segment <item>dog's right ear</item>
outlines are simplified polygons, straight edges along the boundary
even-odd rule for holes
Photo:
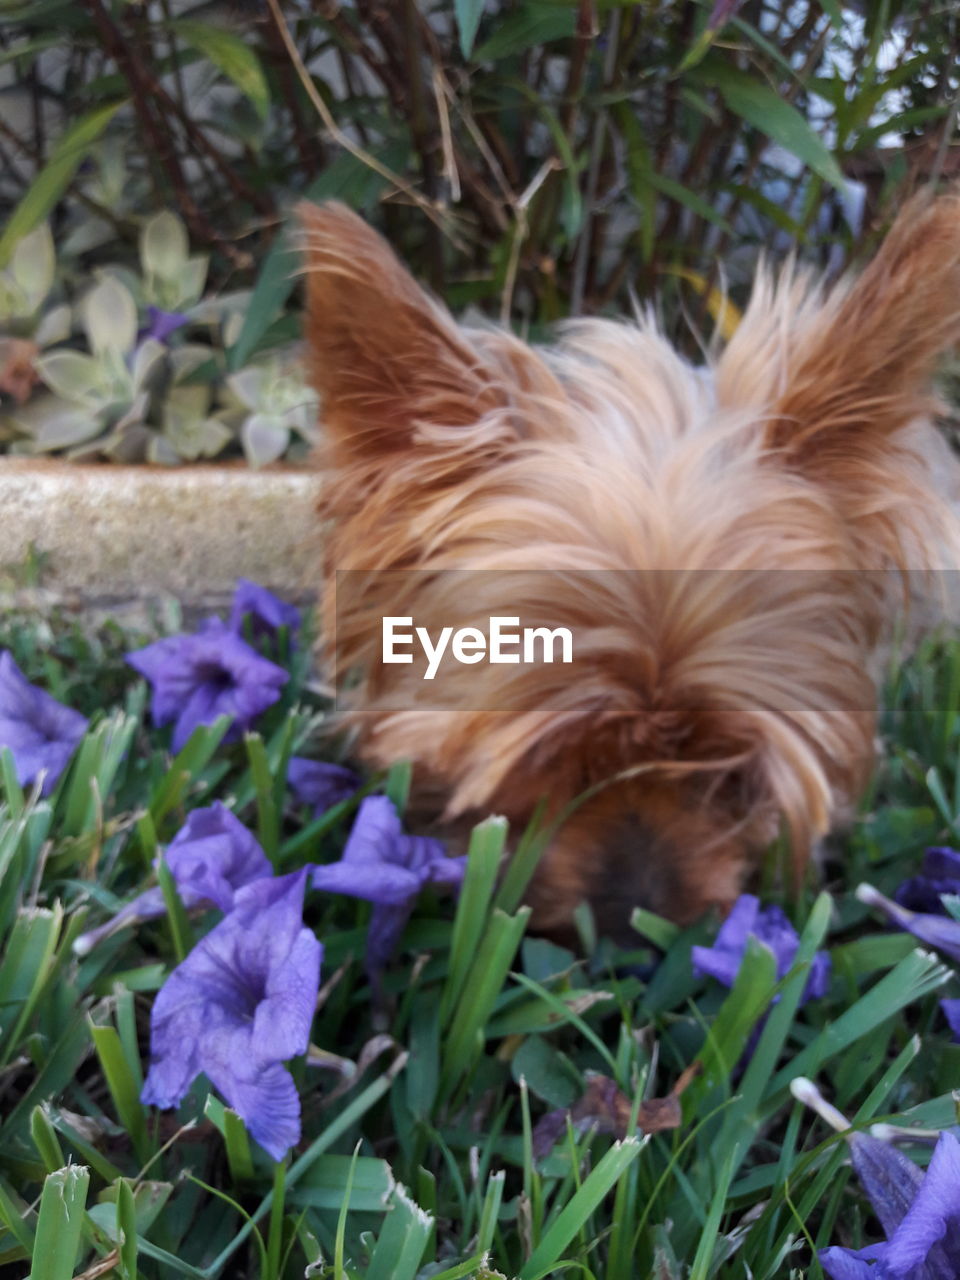
[[[306,264],[306,336],[310,379],[321,397],[324,424],[337,450],[356,457],[407,448],[418,424],[452,427],[468,425],[502,404],[502,397],[447,311],[427,295],[402,266],[384,239],[346,206],[333,202],[320,206],[304,203],[298,207]]]

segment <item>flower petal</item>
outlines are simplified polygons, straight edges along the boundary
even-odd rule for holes
[[[944,914],[941,898],[943,894],[960,894],[960,853],[950,847],[935,847],[926,849],[923,865],[920,874],[903,882],[895,892],[894,899],[900,905],[915,911],[937,914]]]
[[[233,907],[235,890],[248,883],[272,875],[272,867],[263,850],[250,831],[218,800],[213,805],[192,811],[166,851],[166,860],[186,906],[209,902],[227,912]]]
[[[176,721],[172,747],[178,751],[199,724],[210,723],[223,713],[235,719],[230,734],[234,737],[279,698],[281,688],[290,677],[285,670],[264,658],[231,631],[218,618],[210,618],[194,634],[170,637],[127,655],[128,662],[153,684],[152,716],[157,726]]]
[[[856,896],[862,901],[883,911],[897,927],[910,932],[927,945],[936,948],[956,962],[960,962],[960,922],[937,915],[915,912],[901,906],[881,893],[870,884],[861,884],[856,891]]]
[[[290,757],[286,779],[300,802],[311,807],[316,817],[353,794],[359,786],[360,780],[353,770],[340,765],[298,757]]]
[[[421,882],[415,874],[403,868],[386,863],[376,863],[368,859],[347,862],[346,855],[340,862],[313,867],[312,884],[315,889],[351,896],[383,905],[402,905],[417,897],[421,888]]]
[[[932,1278],[960,1274],[960,1143],[952,1134],[944,1132],[940,1136],[932,1158],[913,1203],[892,1237],[884,1258],[884,1267],[895,1277],[913,1275],[912,1269],[926,1264]]]
[[[857,1251],[837,1246],[832,1246],[819,1252],[818,1256],[821,1265],[833,1280],[881,1280],[882,1272],[870,1265],[868,1260],[882,1259],[886,1245],[872,1246]]]
[[[272,634],[285,626],[292,634],[299,629],[301,619],[299,610],[281,600],[267,589],[249,580],[241,578],[237,583],[228,626],[238,634],[242,634],[243,620],[249,616],[253,625],[253,633],[255,638],[265,634]]]
[[[923,1181],[923,1171],[892,1144],[860,1132],[851,1135],[850,1146],[853,1166],[869,1198],[886,1236],[890,1239],[906,1215]]]
[[[277,1062],[265,1067],[233,1057],[223,1060],[212,1054],[205,1061],[205,1072],[230,1105],[241,1117],[251,1135],[273,1159],[278,1161],[299,1142],[301,1133],[301,1110],[299,1097],[291,1073]]]
[[[170,975],[155,999],[151,1020],[151,1066],[142,1096],[145,1102],[164,1107],[176,1106],[199,1071],[206,1072],[243,1116],[259,1142],[285,1143],[291,1131],[292,1105],[285,1075],[271,1069],[282,1058],[307,1046],[319,979],[320,944],[301,923],[306,870],[286,876],[253,881],[237,890],[234,910],[201,940]],[[277,1000],[287,1001],[286,1014],[271,1005],[258,1027],[257,1015],[260,1004]],[[263,1088],[264,1117],[249,1111]],[[275,1112],[285,1126],[279,1134],[273,1131]]]
[[[954,1042],[960,1042],[960,998],[948,998],[940,1000],[940,1007],[949,1025]]]
[[[362,801],[340,862],[314,867],[313,884],[315,888],[354,896],[384,905],[402,905],[418,895],[422,883],[420,875],[400,864],[403,834],[400,819],[391,801],[386,796],[368,796]]]
[[[305,1053],[309,1044],[311,1025],[315,1011],[322,951],[322,946],[310,930],[305,928],[300,931],[285,960],[273,968],[268,978],[266,997],[258,1004],[254,1017],[253,1040],[256,1045],[268,1045],[272,1054],[282,1061]]]
[[[398,905],[375,905],[371,914],[368,930],[365,958],[366,967],[368,974],[374,974],[384,969],[394,953],[412,913],[412,903]]]
[[[86,730],[89,722],[81,714],[62,704],[41,689],[29,684],[8,650],[0,654],[0,747],[8,747],[13,755],[18,779],[22,785],[28,785],[45,771],[42,793],[46,795],[52,790]]]
[[[749,893],[740,896],[721,927],[712,947],[694,946],[691,951],[694,973],[713,977],[726,986],[733,986],[745,952],[748,938],[753,929],[759,910],[759,899]]]

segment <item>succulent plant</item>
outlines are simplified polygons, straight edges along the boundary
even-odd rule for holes
[[[161,415],[161,433],[154,436],[148,449],[148,460],[168,464],[184,460],[192,461],[217,456],[235,437],[235,433],[225,421],[213,411],[215,395],[210,381],[193,380],[193,375],[210,359],[210,349],[199,345],[186,345],[172,351],[169,357],[173,379],[164,399]]]
[[[90,354],[63,348],[40,356],[34,361],[37,373],[52,394],[41,396],[11,415],[15,426],[32,441],[33,451],[44,452],[56,449],[85,450],[96,440],[97,451],[126,460],[131,452],[130,432],[145,421],[151,391],[162,374],[166,348],[152,337],[138,341],[138,318],[136,304],[128,289],[114,277],[106,276],[84,297],[79,311]]]
[[[36,381],[34,358],[42,349],[69,337],[72,311],[67,303],[45,308],[56,281],[56,252],[49,226],[43,224],[18,241],[6,270],[0,271],[0,392],[10,395],[20,404],[28,398]]]
[[[198,303],[203,293],[207,277],[208,257],[204,255],[190,256],[187,230],[181,219],[172,211],[162,211],[149,219],[143,226],[140,239],[140,259],[143,276],[143,294],[145,303],[160,312],[182,316]]]
[[[238,428],[243,451],[252,466],[261,466],[283,457],[288,451],[295,436],[307,446],[317,438],[318,397],[304,381],[299,365],[291,352],[275,355],[264,361],[252,364],[229,376],[226,383],[228,407],[241,415]]]
[[[0,446],[17,453],[61,453],[73,459],[174,464],[240,450],[255,467],[306,452],[314,434],[318,400],[301,378],[293,350],[284,349],[228,375],[228,354],[242,328],[250,296],[248,292],[205,296],[208,258],[191,254],[186,227],[178,215],[165,210],[144,220],[139,238],[139,272],[124,263],[103,265],[75,309],[80,331],[68,347],[73,312],[67,304],[48,309],[58,285],[57,260],[50,229],[43,225],[18,243],[7,269],[0,274],[0,389],[18,402],[0,410]],[[116,194],[117,157],[106,153],[91,179],[103,186],[102,196]],[[66,285],[85,276],[74,265],[66,272]],[[91,232],[90,246],[103,240]],[[67,235],[76,240],[79,223]]]

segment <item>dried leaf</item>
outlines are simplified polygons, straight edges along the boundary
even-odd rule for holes
[[[592,1128],[621,1140],[628,1135],[632,1103],[611,1078],[604,1075],[590,1073],[584,1095],[569,1109],[560,1109],[546,1113],[533,1130],[533,1155],[538,1160],[546,1156],[566,1130],[568,1116],[576,1134],[581,1134]],[[681,1122],[680,1095],[699,1070],[699,1065],[695,1064],[680,1076],[671,1092],[664,1097],[643,1100],[638,1111],[636,1129],[647,1134],[678,1128]]]
[[[22,404],[28,399],[34,386],[40,380],[34,366],[34,358],[38,353],[38,347],[33,341],[17,338],[1,338],[0,343],[0,392],[10,395],[18,404]]]

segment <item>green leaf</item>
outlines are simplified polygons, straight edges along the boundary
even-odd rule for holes
[[[33,1251],[35,1237],[33,1226],[28,1222],[29,1208],[27,1204],[18,1202],[0,1179],[0,1221],[9,1233],[18,1243],[28,1258]]]
[[[117,1186],[116,1219],[116,1229],[124,1280],[137,1280],[137,1259],[138,1253],[136,1205],[130,1183],[127,1179],[120,1179]]]
[[[138,317],[136,303],[128,288],[117,277],[107,276],[88,293],[81,304],[81,316],[90,347],[95,357],[102,357],[105,353],[114,352],[123,357],[134,348],[136,342]]]
[[[233,721],[233,716],[221,715],[209,725],[198,725],[184,746],[171,762],[169,772],[152,795],[149,805],[149,812],[156,828],[168,813],[182,803],[186,795],[212,758]]]
[[[96,109],[84,115],[65,131],[52,149],[45,165],[35,178],[7,222],[0,238],[0,267],[5,265],[18,241],[43,221],[67,189],[77,169],[123,103],[117,102]]]
[[[838,164],[821,139],[796,108],[787,102],[770,86],[756,77],[717,60],[707,60],[697,71],[697,79],[718,89],[729,109],[799,159],[814,172],[836,188],[844,190],[846,183]]]
[[[412,764],[408,761],[395,762],[391,767],[384,784],[384,794],[390,799],[397,811],[402,817],[406,809],[412,782]]]
[[[42,1192],[29,1280],[72,1280],[84,1219],[84,1211],[89,1183],[89,1171],[86,1167],[69,1165],[46,1176]]]
[[[169,928],[176,962],[181,964],[192,949],[194,942],[194,937],[189,918],[178,891],[177,885],[165,857],[161,856],[157,863],[157,878],[165,903]]]
[[[51,971],[63,922],[63,908],[58,900],[53,908],[21,908],[6,942],[0,963],[0,1006],[3,1022],[0,1034],[3,1051],[0,1063],[6,1063],[17,1048],[19,1040],[37,1005]]]
[[[192,19],[179,19],[170,24],[172,30],[189,45],[204,56],[250,99],[261,118],[266,117],[270,104],[270,95],[266,77],[258,57],[252,48],[236,35],[219,27]]]
[[[524,906],[512,917],[494,909],[483,936],[478,942],[473,964],[466,975],[466,980],[454,1010],[443,1052],[442,1082],[448,1092],[482,1053],[485,1037],[485,1026],[495,1005],[520,942],[531,910]]]
[[[469,59],[472,51],[476,35],[483,12],[484,0],[454,0],[454,12],[458,28],[461,53],[465,59]]]
[[[153,1147],[147,1132],[146,1114],[139,1098],[139,1090],[135,1073],[126,1059],[121,1040],[115,1028],[108,1025],[99,1026],[90,1022],[90,1032],[117,1115],[129,1136],[140,1159],[145,1162],[153,1154]]]
[[[64,1157],[58,1138],[45,1109],[41,1105],[32,1109],[30,1126],[33,1143],[47,1171],[53,1172],[63,1167]]]
[[[694,1080],[684,1095],[684,1114],[698,1115],[698,1109],[715,1087],[730,1088],[730,1078],[744,1051],[754,1027],[763,1016],[770,1003],[776,987],[776,961],[772,951],[751,936],[733,986],[709,1028],[708,1037],[700,1056],[703,1067],[702,1073]]]
[[[254,353],[297,283],[301,261],[300,251],[292,245],[293,234],[277,236],[263,264],[246,309],[243,325],[235,342],[228,352],[228,368],[233,371],[241,369]],[[373,203],[386,184],[385,179],[351,154],[345,153],[336,158],[304,193],[304,199],[319,202],[333,198],[340,199],[354,208],[365,209]],[[407,149],[391,145],[373,153],[390,168],[402,168],[406,162]]]
[[[295,1186],[286,1192],[289,1203],[336,1211],[343,1203],[352,1169],[350,1207],[353,1212],[381,1212],[387,1209],[397,1183],[387,1161],[372,1157],[354,1157],[343,1155],[320,1155]]]
[[[243,736],[255,789],[258,818],[257,836],[262,847],[272,863],[276,862],[279,841],[280,817],[275,801],[273,779],[266,748],[260,734],[249,732]]]
[[[636,1158],[644,1144],[640,1139],[629,1137],[612,1145],[553,1222],[519,1273],[518,1280],[538,1280],[551,1274],[561,1257],[563,1251]]]
[[[540,1035],[527,1037],[511,1061],[511,1073],[517,1082],[522,1075],[533,1093],[554,1108],[566,1108],[572,1106],[583,1091],[583,1081],[567,1056]]]
[[[468,861],[454,922],[450,953],[450,965],[446,984],[441,1000],[441,1024],[447,1024],[457,1009],[468,975],[476,963],[477,951],[487,920],[498,871],[506,840],[508,827],[506,818],[490,817],[473,828],[468,853]]]
[[[141,229],[140,244],[140,257],[144,273],[148,276],[156,276],[166,280],[176,279],[186,264],[189,256],[189,243],[186,228],[182,220],[173,211],[165,210],[150,217]]]
[[[56,252],[51,231],[47,224],[43,223],[18,242],[13,254],[10,265],[10,272],[14,281],[21,291],[31,314],[39,308],[52,287],[56,272]]]
[[[531,3],[522,6],[519,10],[498,23],[494,34],[473,55],[473,62],[496,62],[520,53],[534,46],[574,36],[576,15],[573,7],[553,4]]]
[[[641,907],[635,907],[630,918],[630,927],[649,940],[658,948],[663,951],[667,951],[676,940],[680,932],[679,926]]]
[[[211,1120],[223,1136],[231,1178],[236,1183],[247,1183],[254,1179],[254,1168],[248,1133],[243,1121],[237,1112],[224,1106],[214,1095],[209,1094],[204,1107],[204,1115]]]
[[[872,987],[853,1005],[834,1017],[813,1041],[775,1075],[766,1092],[765,1099],[775,1104],[781,1100],[791,1078],[798,1075],[814,1076],[822,1066],[856,1042],[871,1034],[878,1026],[910,1004],[935,991],[951,978],[953,970],[940,962],[937,957],[916,948],[909,955]]]
[[[364,1280],[415,1280],[433,1225],[433,1217],[413,1202],[402,1186],[398,1186],[393,1196],[391,1210],[386,1217]]]

